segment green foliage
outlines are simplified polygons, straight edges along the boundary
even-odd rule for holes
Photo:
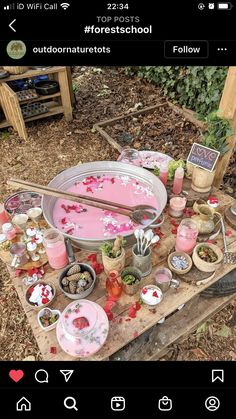
[[[10,136],[10,135],[9,131],[5,131],[7,130],[0,132],[0,139],[4,140],[9,138]]]
[[[180,159],[181,160],[174,160],[169,162],[168,167],[168,180],[173,180],[175,172],[178,167],[182,167],[185,168],[185,161]]]
[[[160,176],[160,168],[156,166],[155,166],[153,170],[153,174],[158,177]]]
[[[131,274],[128,274],[126,275],[122,278],[123,282],[127,285],[132,285],[136,283],[137,282],[139,282],[135,276]]]
[[[123,238],[122,237],[121,243],[121,247],[118,249],[114,251],[114,244],[109,242],[106,242],[100,246],[100,250],[106,255],[110,258],[116,258],[120,256],[122,251],[122,249],[126,243],[126,240]]]
[[[227,73],[228,67],[210,66],[188,66],[184,67],[176,66],[170,66],[158,67],[150,66],[143,67],[126,67],[126,75],[137,75],[159,86],[165,95],[169,97],[171,101],[199,113],[205,115],[211,112],[218,107],[224,84]]]
[[[228,120],[219,117],[216,110],[205,117],[199,116],[199,120],[200,119],[205,121],[207,125],[207,130],[204,134],[202,139],[201,144],[212,149],[219,151],[221,155],[225,154],[228,149],[226,139],[233,134],[233,132],[228,121]]]

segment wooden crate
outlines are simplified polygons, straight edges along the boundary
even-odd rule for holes
[[[27,132],[25,122],[29,122],[35,120],[56,115],[64,112],[65,119],[68,121],[72,121],[72,106],[71,102],[72,94],[71,90],[72,86],[70,85],[71,81],[69,76],[70,72],[67,67],[53,67],[45,70],[29,70],[22,75],[16,74],[4,79],[0,80],[0,103],[3,109],[6,119],[0,123],[0,128],[11,126],[17,131],[20,137],[26,140],[27,138]],[[7,83],[11,81],[26,78],[31,78],[39,75],[48,75],[52,78],[56,78],[60,87],[60,92],[55,93],[55,94],[40,96],[34,99],[27,99],[20,103],[22,104],[38,102],[53,99],[49,102],[47,102],[48,112],[28,118],[24,121],[17,95],[10,87]]]

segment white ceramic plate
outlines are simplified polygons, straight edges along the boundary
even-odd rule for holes
[[[142,160],[142,166],[145,168],[154,169],[155,165],[156,167],[160,167],[160,164],[167,162],[168,163],[173,160],[173,158],[166,154],[164,154],[159,152],[143,150],[141,151],[139,151],[140,156]]]

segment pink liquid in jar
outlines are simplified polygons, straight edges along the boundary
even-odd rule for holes
[[[0,204],[0,227],[2,227],[2,225],[8,222],[8,215],[5,209],[3,204]]]
[[[185,219],[187,220],[182,220],[177,230],[177,234],[175,247],[176,251],[188,253],[186,254],[192,254],[194,247],[196,246],[198,231],[196,223],[189,219]]]
[[[180,167],[176,169],[174,178],[173,187],[173,193],[177,195],[181,193],[182,191],[183,186],[184,170],[182,167]]]
[[[159,179],[161,180],[164,185],[165,186],[166,186],[168,178],[168,165],[166,163],[162,163],[160,166],[160,172]]]
[[[46,252],[50,266],[54,269],[60,269],[64,267],[68,264],[68,258],[65,244],[64,242],[64,238],[62,234],[53,229],[49,229],[44,232],[44,244],[46,251]]]
[[[156,277],[156,281],[160,283],[162,283],[169,282],[170,280],[169,276],[168,275],[164,273],[159,273],[161,274],[157,274]]]
[[[54,269],[58,269],[62,268],[66,266],[68,262],[67,252],[66,251],[65,244],[62,242],[58,242],[53,246],[55,247],[48,247],[46,248],[46,252],[50,266]]]

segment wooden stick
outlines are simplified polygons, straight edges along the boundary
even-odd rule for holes
[[[101,200],[94,198],[91,199],[85,196],[75,194],[63,191],[46,186],[28,182],[23,180],[12,178],[6,182],[11,186],[18,188],[22,188],[23,187],[28,190],[38,193],[42,195],[48,195],[53,196],[59,198],[70,200],[76,202],[81,203],[92,206],[98,208],[108,210],[124,215],[130,216],[133,210],[131,207],[129,210],[123,207],[122,204],[110,203],[111,202]],[[122,208],[117,210],[116,205]],[[111,205],[114,204],[114,206]]]

